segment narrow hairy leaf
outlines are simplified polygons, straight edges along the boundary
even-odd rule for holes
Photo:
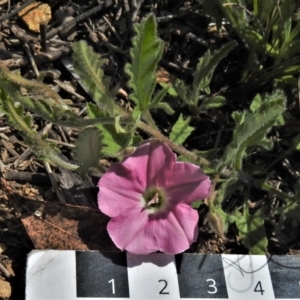
[[[3,65],[0,69],[0,87],[8,93],[10,97],[20,104],[26,109],[50,122],[61,126],[81,128],[98,123],[99,122],[110,123],[114,120],[110,118],[104,118],[91,120],[85,119],[73,112],[71,108],[61,99],[59,95],[50,89],[47,85],[26,80],[19,76],[17,76],[8,70],[3,71]],[[23,96],[20,91],[24,86],[27,90],[28,95]]]
[[[232,173],[230,178],[223,182],[221,186],[218,190],[217,196],[216,197],[214,201],[214,206],[217,207],[221,207],[223,201],[229,197],[231,195],[239,188],[244,185],[239,181],[236,173]]]
[[[243,245],[249,250],[249,254],[266,254],[268,241],[267,240],[264,225],[264,217],[262,211],[258,209],[254,214],[250,215],[248,212],[238,217],[236,221],[236,225],[239,231],[239,235],[242,239]]]
[[[217,95],[218,96],[214,96],[206,98],[203,100],[200,106],[200,110],[206,110],[220,107],[226,104],[226,100],[225,97]]]
[[[170,134],[170,138],[173,142],[178,144],[182,144],[195,128],[189,126],[191,119],[190,117],[185,120],[184,121],[183,117],[181,113],[177,121],[174,125],[172,129]]]
[[[190,96],[190,90],[188,86],[182,81],[178,79],[177,78],[174,84],[174,88],[176,92],[176,93],[179,97],[181,99],[189,106],[192,106],[193,104],[193,102]]]
[[[103,72],[101,68],[103,64],[103,60],[93,51],[91,47],[87,45],[85,41],[82,41],[74,43],[73,48],[74,52],[73,57],[74,68],[75,72],[79,75],[84,85],[88,90],[92,98],[102,109],[107,111],[111,117],[114,115],[115,105],[114,100],[114,96],[110,93],[108,88],[103,79]]]
[[[71,170],[75,170],[79,167],[70,163],[61,157],[61,155],[57,149],[55,149],[55,146],[50,143],[45,141],[45,138],[40,136],[32,127],[32,122],[31,118],[23,113],[24,109],[21,103],[15,103],[15,99],[10,96],[0,85],[0,110],[8,116],[9,123],[16,129],[18,130],[23,137],[26,143],[37,156],[38,157],[46,161],[51,162],[61,167]]]
[[[157,36],[157,26],[153,13],[147,17],[139,24],[134,25],[135,35],[132,40],[132,46],[130,51],[131,63],[128,63],[124,68],[129,76],[129,81],[128,83],[132,90],[130,97],[137,105],[142,113],[149,109],[152,94],[153,94],[156,83],[155,70],[157,69],[157,65],[162,55],[163,49],[163,43]]]
[[[98,168],[99,164],[99,161],[102,156],[101,151],[102,151],[101,134],[97,128],[87,128],[80,133],[77,139],[76,143],[76,147],[74,150],[74,159],[80,163],[81,165],[77,170],[78,173],[82,175],[86,173],[90,167]]]
[[[231,163],[235,164],[236,170],[240,170],[241,166],[241,160],[243,155],[246,148],[251,146],[258,145],[264,140],[267,133],[272,127],[276,122],[278,117],[282,114],[285,109],[285,97],[280,93],[275,93],[266,97],[260,107],[256,109],[255,113],[246,112],[241,120],[241,124],[236,124],[232,140],[226,148],[222,159],[220,162],[221,166],[224,161],[226,164]]]
[[[123,133],[117,132],[115,124],[97,124],[98,131],[102,132],[101,133],[103,146],[101,151],[105,155],[112,155],[118,152],[123,148],[131,145],[132,141],[134,127],[131,128],[131,132]],[[87,105],[88,114],[91,119],[105,117],[107,116],[107,112],[102,111],[100,107],[92,104]],[[130,130],[130,128],[127,129]]]
[[[228,55],[228,54],[237,44],[234,40],[225,45],[220,49],[216,51],[211,55],[209,50],[199,60],[194,77],[192,90],[193,90],[192,94],[192,98],[195,106],[197,106],[200,91],[204,91],[208,95],[210,92],[209,85],[211,81],[214,71],[221,59]]]
[[[164,102],[160,102],[160,103],[156,105],[156,107],[157,109],[161,109],[165,111],[166,113],[170,115],[174,114],[174,111],[168,103]]]

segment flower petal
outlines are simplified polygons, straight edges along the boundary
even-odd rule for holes
[[[177,207],[164,218],[151,218],[149,215],[149,221],[143,224],[143,229],[139,220],[138,224],[139,230],[135,228],[128,229],[127,224],[119,225],[118,228],[118,234],[125,250],[134,254],[144,255],[153,252],[160,251],[171,254],[174,254],[182,252],[188,249],[191,243],[195,241],[197,237],[198,229],[197,225],[198,219],[198,212],[186,204],[182,204]],[[130,235],[132,239],[126,239],[127,243],[126,246],[123,237],[127,235],[129,230],[134,230],[135,235]],[[110,227],[109,233],[110,232],[117,229],[116,228]],[[113,219],[118,219],[119,223],[125,219],[115,218]],[[128,222],[132,222],[132,220],[128,220]]]
[[[108,224],[107,227],[108,232],[111,238],[117,247],[122,250],[125,250],[128,245],[138,236],[140,231],[143,231],[148,221],[148,215],[145,211],[141,212],[142,211],[133,210],[132,212],[124,215],[120,215],[111,219]],[[144,249],[145,243],[144,245],[145,241],[140,241],[143,243],[138,246]]]
[[[165,185],[165,190],[171,203],[175,204],[181,202],[190,204],[194,201],[208,197],[210,191],[211,183],[210,179],[205,175],[201,168],[195,165],[190,163],[180,162],[176,162],[173,168],[172,175],[168,179]]]
[[[120,163],[113,163],[110,167],[106,173],[102,176],[97,186],[100,188],[98,195],[98,204],[101,211],[111,217],[126,213],[132,209],[137,208],[141,209],[141,202],[142,194],[145,188],[140,180],[134,173],[127,169]]]
[[[172,171],[173,165],[175,164],[176,156],[166,144],[155,141],[151,141],[141,145],[133,154],[124,159],[122,163],[125,167],[135,173],[137,177],[144,179],[147,183],[147,187],[154,186],[163,187],[166,180],[170,175]]]

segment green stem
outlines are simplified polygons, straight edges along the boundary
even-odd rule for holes
[[[210,163],[209,161],[205,159],[200,157],[193,153],[185,149],[185,148],[174,143],[165,136],[158,131],[154,129],[150,126],[142,121],[138,121],[137,123],[137,127],[148,133],[158,139],[162,142],[166,143],[171,149],[180,154],[197,163],[208,166]]]
[[[147,110],[143,115],[144,120],[147,122],[149,126],[150,126],[157,131],[160,132],[159,128],[158,128],[153,119],[149,111]]]
[[[274,194],[280,198],[280,199],[287,200],[294,202],[295,201],[295,197],[287,194],[281,191],[276,189],[267,183],[263,183],[261,187],[263,187],[261,188],[269,193],[270,193]]]

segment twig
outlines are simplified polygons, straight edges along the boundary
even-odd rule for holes
[[[101,41],[105,47],[106,47],[111,50],[122,54],[128,58],[130,58],[130,57],[126,52],[115,46],[109,43],[108,40],[104,34],[98,31],[97,34],[99,38],[100,36]]]
[[[32,154],[32,150],[29,148],[28,148],[19,156],[18,157],[14,162],[13,164],[14,168],[17,168],[19,164],[25,160],[28,156]]]
[[[59,145],[65,146],[70,148],[74,148],[77,147],[73,144],[67,143],[53,139],[49,138],[46,139],[46,140],[52,143]]]
[[[140,0],[136,5],[135,9],[132,16],[132,20],[133,22],[135,21],[140,10],[142,3],[143,5],[144,0]],[[133,1],[137,2],[135,0]]]
[[[37,67],[34,59],[32,55],[29,47],[27,43],[25,43],[24,48],[27,55],[30,63],[36,76],[36,78],[39,78],[40,74]]]
[[[69,54],[71,52],[71,48],[65,47],[63,46],[55,51],[46,53],[39,54],[35,56],[35,61],[37,65],[44,63],[53,61],[58,59]],[[29,61],[26,57],[22,57],[20,58],[4,60],[0,62],[5,65],[8,68],[12,69],[16,69],[25,66],[27,66]]]
[[[297,85],[298,91],[298,98],[296,102],[297,113],[299,114],[297,114],[299,117],[300,111],[300,73],[298,76],[298,83],[297,81],[298,85],[297,83],[298,87]]]
[[[13,156],[19,156],[19,155],[6,141],[2,139],[0,142],[3,146],[5,148],[6,148],[9,153]]]
[[[40,26],[40,42],[42,49],[42,51],[46,53],[47,51],[48,53],[47,42],[47,24],[45,23],[41,23]]]
[[[59,131],[65,143],[66,142],[67,144],[68,140],[66,136],[65,133],[66,132],[64,132],[62,127],[61,126],[57,126],[57,128]]]
[[[5,179],[8,181],[15,181],[19,183],[29,183],[34,185],[51,186],[51,182],[47,174],[40,173],[24,172],[9,171],[4,174]],[[59,180],[59,175],[58,175],[54,173],[53,175],[56,180]]]
[[[130,8],[128,0],[123,0],[124,8],[126,13],[129,14],[130,12]]]
[[[13,16],[26,7],[32,3],[36,1],[37,0],[29,0],[29,1],[25,3],[19,7],[18,7],[11,12],[12,13],[7,14],[0,18],[0,24],[7,20],[8,19]]]
[[[66,201],[63,195],[59,189],[58,185],[54,177],[54,175],[48,162],[44,162],[44,165],[47,172],[53,188],[57,196],[62,203],[66,203]]]
[[[11,276],[11,275],[8,270],[4,267],[4,266],[0,261],[0,270],[2,273],[6,278],[10,278]]]
[[[107,18],[104,16],[103,17],[104,21],[105,21],[110,29],[115,35],[117,39],[118,39],[121,44],[122,42],[122,40],[119,34],[118,33]]]
[[[105,8],[107,8],[113,5],[113,2],[110,0],[106,0],[105,3],[103,3],[99,5],[76,17],[68,22],[63,24],[55,29],[54,29],[48,33],[48,39],[50,39],[60,32],[62,30],[64,30],[69,27],[77,23],[78,22],[83,20],[91,15],[96,13],[96,12],[100,11]]]
[[[86,98],[81,95],[75,92],[75,89],[71,86],[72,85],[65,82],[61,82],[60,80],[56,79],[52,81],[54,82],[54,83],[58,85],[58,87],[66,91],[71,94],[75,97],[81,101],[84,101],[85,99]]]

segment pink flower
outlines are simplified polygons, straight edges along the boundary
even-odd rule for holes
[[[109,222],[107,228],[109,234],[116,246],[121,249],[136,254],[146,254],[158,251],[173,254],[183,252],[197,239],[198,231],[198,212],[189,206],[192,202],[208,197],[211,184],[209,179],[198,166],[190,163],[176,162],[176,156],[166,144],[154,140],[143,144],[131,155],[127,157],[120,163],[113,163],[108,170],[101,178],[98,184],[100,190],[98,196],[98,203],[101,211],[112,218]]]

